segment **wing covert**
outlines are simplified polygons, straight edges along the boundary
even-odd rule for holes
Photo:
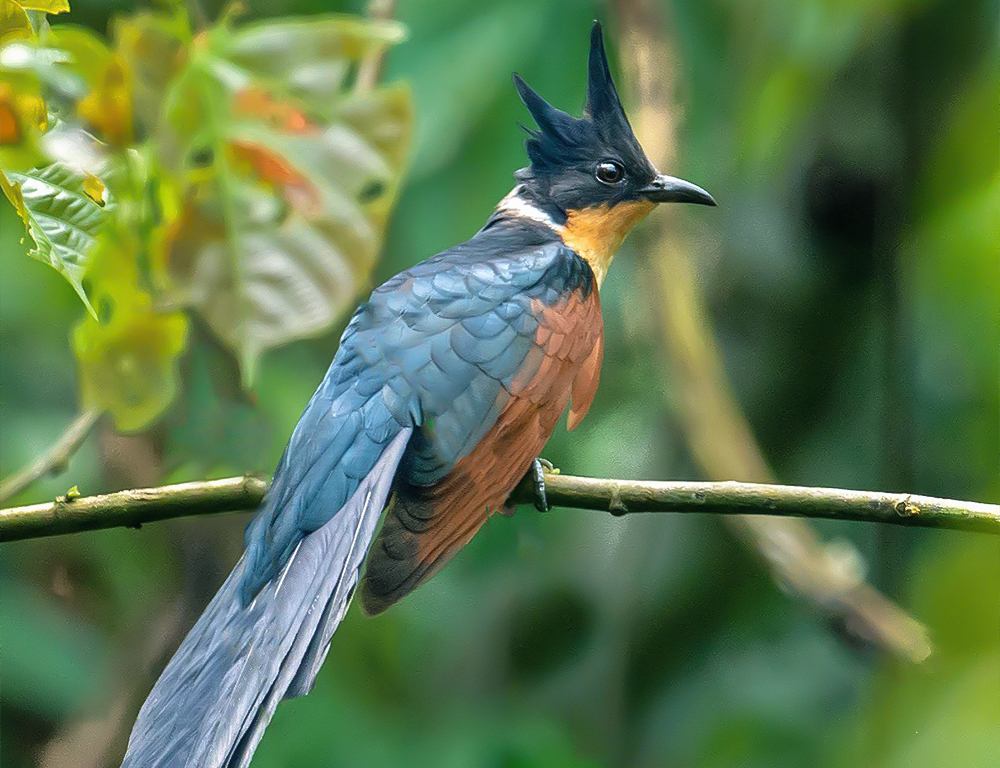
[[[497,299],[484,312],[482,299],[467,305],[469,312],[459,318],[461,301],[434,290],[425,304],[432,313],[438,306],[458,321],[431,341],[425,392],[421,393],[424,421],[411,440],[382,529],[370,553],[361,591],[367,611],[380,612],[428,578],[474,535],[491,513],[501,510],[508,496],[542,448],[572,397],[570,424],[574,428],[586,412],[596,388],[601,359],[603,330],[598,295],[590,268],[572,252],[557,244],[546,247],[549,259],[535,276],[525,271],[519,255],[468,269],[467,283]],[[483,282],[492,279],[496,290],[487,291]],[[510,278],[522,278],[512,292]],[[441,283],[442,290],[454,287],[450,281]]]

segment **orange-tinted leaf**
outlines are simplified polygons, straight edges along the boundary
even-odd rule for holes
[[[17,93],[9,84],[0,82],[0,145],[15,145],[26,141],[30,131],[41,132],[48,126],[45,101],[38,95]]]
[[[194,187],[189,192],[178,217],[167,226],[161,245],[160,252],[154,254],[154,260],[160,264],[169,278],[169,284],[159,286],[176,303],[194,303],[196,297],[207,302],[210,297],[197,294],[194,286],[200,253],[205,243],[214,243],[224,241],[226,230],[220,212],[212,211],[206,201],[199,198],[200,187]]]
[[[47,125],[47,117],[45,101],[36,93],[21,91],[7,82],[0,82],[0,161],[7,170],[25,171],[44,162],[44,155],[40,148],[39,140]]]
[[[21,129],[19,121],[10,100],[4,98],[4,94],[0,94],[0,144],[15,144],[20,143],[23,139],[23,132]]]
[[[366,282],[380,250],[387,215],[396,197],[410,135],[412,111],[408,90],[382,86],[356,93],[346,85],[360,58],[399,39],[401,27],[333,16],[253,24],[240,28],[219,27],[200,37],[190,65],[210,69],[211,78],[200,70],[181,75],[162,114],[163,162],[188,183],[185,214],[164,245],[172,298],[194,307],[239,359],[245,384],[251,384],[259,357],[265,350],[324,331],[348,308],[358,288]]]
[[[290,103],[276,100],[273,95],[257,87],[244,88],[234,96],[234,114],[240,118],[254,118],[262,120],[274,128],[291,133],[315,132],[317,128],[308,118],[304,111]]]
[[[259,178],[277,188],[281,191],[287,203],[307,215],[314,215],[319,211],[321,204],[319,193],[315,186],[300,172],[284,158],[264,147],[248,142],[236,141],[230,146],[235,159],[245,161]]]
[[[167,242],[167,263],[175,300],[195,306],[218,336],[237,354],[246,384],[252,381],[262,351],[327,329],[356,290],[354,258],[360,248],[371,249],[370,232],[362,220],[353,231],[324,211],[313,220],[300,214],[290,214],[257,184],[235,179],[230,201],[231,214],[224,218],[210,187],[189,201],[183,217]],[[234,258],[238,259],[239,270],[233,270]]]

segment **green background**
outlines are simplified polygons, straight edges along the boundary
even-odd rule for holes
[[[847,642],[808,607],[789,599],[718,519],[667,516],[621,519],[567,510],[542,516],[525,507],[513,519],[495,518],[445,571],[385,615],[367,619],[355,606],[337,634],[314,693],[280,707],[254,761],[256,768],[331,766],[483,767],[600,766],[907,768],[996,765],[1000,750],[1000,545],[988,536],[834,523],[817,526],[829,537],[851,539],[867,561],[869,580],[928,625],[938,652],[919,669]],[[676,173],[711,190],[720,207],[680,213],[735,392],[780,480],[790,483],[893,490],[998,502],[998,351],[1000,347],[1000,207],[997,3],[966,0],[675,0],[661,4],[676,44],[682,117]],[[5,545],[0,553],[0,759],[9,766],[116,766],[133,716],[164,660],[237,558],[246,515],[226,515]],[[418,113],[412,163],[375,281],[472,235],[525,162],[517,122],[528,120],[509,82],[514,69],[557,106],[577,112],[583,101],[587,32],[593,17],[608,19],[613,60],[616,26],[609,8],[576,0],[401,0],[398,12],[411,37],[390,53],[387,76],[411,83]],[[266,355],[252,396],[211,400],[212,380],[235,378],[224,358],[203,344],[183,362],[187,391],[156,429],[124,439],[103,428],[86,442],[64,474],[37,484],[17,501],[48,499],[75,484],[83,493],[250,471],[269,472],[336,347],[337,330]],[[623,247],[603,292],[607,354],[595,406],[576,433],[557,432],[545,454],[568,473],[627,478],[698,478],[670,403],[673,387],[655,322],[655,283],[638,268],[637,239]],[[12,473],[50,444],[77,412],[77,382],[68,331],[81,314],[79,299],[55,272],[25,256],[13,210],[0,205],[0,475]],[[130,3],[76,0],[67,19],[104,31],[110,14],[132,11]],[[272,0],[253,4],[253,16],[281,16],[362,6]]]

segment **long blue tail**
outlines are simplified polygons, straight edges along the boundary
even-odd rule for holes
[[[170,661],[140,711],[132,732],[122,768],[246,768],[280,699],[307,694],[326,655],[332,635],[347,609],[360,569],[391,488],[392,479],[413,429],[403,427],[388,444],[345,505],[326,524],[302,538],[278,575],[267,582],[245,607],[242,593],[248,558],[244,555]]]

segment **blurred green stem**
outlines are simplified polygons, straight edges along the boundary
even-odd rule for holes
[[[204,29],[209,25],[210,20],[204,6],[200,0],[187,0],[186,5],[191,25],[195,31],[199,31]]]
[[[57,474],[65,469],[71,457],[90,433],[101,415],[101,410],[91,409],[83,412],[76,418],[52,446],[29,465],[0,483],[0,503],[7,501],[20,493],[47,474]]]
[[[383,45],[375,48],[372,53],[360,62],[355,83],[356,91],[369,91],[373,89],[380,79],[384,63],[385,52],[389,46]],[[396,0],[370,0],[367,10],[367,16],[371,19],[377,21],[391,21],[395,15]]]
[[[983,532],[1000,536],[1000,505],[889,493],[734,482],[683,482],[631,481],[546,474],[546,490],[549,503],[560,507],[606,511],[616,516],[639,513],[680,513],[760,515],[862,521],[908,526]],[[61,497],[53,502],[0,510],[0,542],[116,527],[137,527],[146,523],[180,517],[246,510],[258,507],[266,495],[266,481],[246,476],[74,498]],[[531,475],[516,488],[510,499],[520,505],[536,501]]]
[[[658,227],[644,243],[643,251],[659,292],[652,305],[660,309],[658,318],[680,399],[678,415],[684,425],[691,452],[708,476],[770,483],[774,478],[745,418],[732,395],[698,287],[694,262],[676,226],[675,212],[662,211],[657,214]],[[931,647],[926,628],[864,581],[862,560],[850,546],[827,545],[801,520],[756,518],[742,514],[727,518],[733,530],[759,553],[780,585],[820,608],[847,633],[915,662],[929,656]],[[647,155],[662,169],[669,171],[675,164],[678,109],[673,93],[676,59],[652,0],[618,0],[616,6],[620,23],[622,59],[639,106],[634,123]]]

